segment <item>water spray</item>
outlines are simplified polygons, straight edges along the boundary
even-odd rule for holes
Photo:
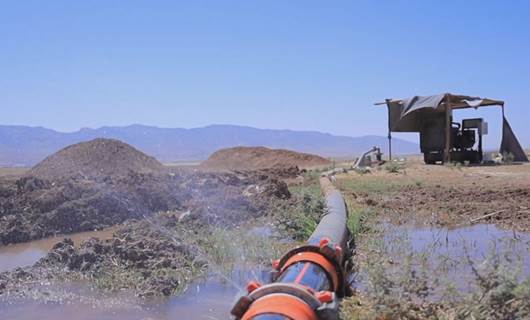
[[[305,244],[286,253],[281,259],[272,262],[271,283],[264,285],[252,280],[247,286],[247,294],[240,298],[231,311],[232,315],[238,320],[327,320],[338,319],[338,308],[340,299],[352,293],[348,283],[346,274],[351,256],[351,234],[347,227],[347,207],[340,193],[332,184],[327,175],[323,175],[320,179],[321,188],[326,200],[327,212]]]

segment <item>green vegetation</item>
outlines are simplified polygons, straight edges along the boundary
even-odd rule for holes
[[[452,169],[450,170],[456,169],[460,171],[462,170],[463,163],[457,161],[453,161],[453,162],[444,163],[444,166],[447,168]]]
[[[391,173],[398,173],[403,169],[404,165],[405,164],[400,164],[399,162],[395,161],[388,161],[384,166],[385,170]]]
[[[371,173],[371,168],[365,167],[356,167],[352,170],[355,171],[357,174],[362,175],[366,174]]]
[[[163,258],[158,262],[160,266],[151,270],[134,268],[120,260],[112,258],[108,261],[91,277],[96,287],[109,291],[119,291],[123,289],[131,289],[144,297],[154,296],[160,294],[157,290],[172,290],[167,292],[161,291],[165,295],[178,295],[185,291],[188,285],[195,280],[214,274],[229,282],[233,282],[234,272],[245,272],[258,269],[262,266],[268,268],[270,261],[281,256],[291,245],[281,241],[276,236],[269,234],[273,231],[264,227],[256,228],[257,223],[228,228],[180,224],[170,227],[159,224],[158,219],[153,222],[145,225],[145,230],[150,229],[155,232],[160,232],[161,237],[169,239],[174,243],[183,244],[182,239],[186,239],[185,246],[181,255],[176,255],[176,267],[165,267],[171,263]],[[165,212],[157,214],[158,218],[171,216],[172,213]],[[170,285],[158,287],[160,279]]]
[[[208,233],[201,241],[202,252],[210,267],[210,271],[226,275],[230,275],[233,271],[244,269],[252,270],[261,265],[268,264],[274,259],[279,258],[287,249],[290,245],[277,240],[277,238],[255,232],[250,228],[241,227],[232,229],[215,229]]]
[[[289,206],[280,212],[278,218],[278,225],[284,232],[284,234],[298,241],[304,241],[312,234],[325,210],[325,201],[322,194],[319,183],[319,174],[316,172],[308,172],[305,176],[305,181],[303,185],[297,186],[293,186],[289,188],[295,202],[295,206]]]
[[[392,192],[404,187],[409,186],[415,185],[417,181],[411,179],[409,180],[399,179],[401,180],[393,180],[383,176],[370,176],[365,179],[338,179],[336,184],[340,190],[344,191],[346,194],[351,192],[355,193],[372,194],[384,194]]]
[[[347,198],[346,200],[348,207],[349,212],[347,223],[349,229],[354,237],[354,238],[358,235],[368,232],[370,228],[369,227],[367,221],[370,216],[374,214],[372,208],[368,207],[356,206],[350,201]]]
[[[513,153],[509,152],[503,152],[502,155],[502,162],[505,164],[512,164],[514,161],[514,157]]]
[[[358,266],[358,279],[362,287],[362,293],[343,301],[341,312],[343,320],[372,319],[525,319],[530,316],[530,278],[520,280],[521,261],[513,257],[508,257],[492,248],[485,259],[471,259],[468,254],[459,257],[444,255],[430,247],[418,252],[413,250],[406,235],[396,233],[380,227],[361,240],[364,259]],[[471,275],[464,280],[469,291],[461,291],[462,281],[455,275],[463,272]],[[383,234],[389,239],[383,241]]]
[[[183,267],[178,269],[168,268],[164,268],[156,269],[151,272],[146,273],[123,266],[114,266],[105,268],[98,276],[93,278],[95,286],[100,289],[108,291],[133,290],[137,292],[141,292],[142,296],[146,297],[160,295],[157,291],[158,288],[152,283],[152,279],[163,279],[176,284],[174,291],[161,292],[166,295],[179,295],[185,290],[190,282],[204,274],[204,268],[193,263],[186,263]],[[152,287],[151,291],[144,289]]]

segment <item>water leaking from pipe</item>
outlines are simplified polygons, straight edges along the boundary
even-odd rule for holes
[[[305,244],[290,251],[281,258],[273,263],[272,283],[265,285],[255,282],[249,283],[247,287],[248,294],[241,297],[232,310],[232,314],[239,320],[280,320],[285,319],[308,320],[329,320],[338,318],[338,307],[339,299],[352,293],[347,281],[346,271],[351,252],[350,248],[351,234],[347,227],[347,207],[341,194],[333,185],[328,175],[323,175],[320,179],[320,186],[325,197],[327,211]]]

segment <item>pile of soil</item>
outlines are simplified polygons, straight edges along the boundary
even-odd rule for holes
[[[200,165],[206,168],[230,170],[252,170],[268,168],[297,167],[303,168],[326,165],[332,163],[328,160],[316,155],[280,149],[271,149],[264,147],[235,147],[233,148],[221,149],[212,154],[212,155]]]
[[[76,177],[87,179],[100,179],[112,176],[124,176],[131,172],[145,174],[161,173],[164,169],[163,165],[154,158],[145,154],[129,145],[118,140],[110,139],[98,138],[90,141],[78,143],[64,148],[43,160],[31,169],[26,175],[42,179],[53,180]]]
[[[232,225],[248,218],[267,214],[267,208],[272,198],[285,199],[290,197],[287,185],[276,177],[263,173],[254,172],[224,173],[181,171],[172,172],[162,167],[158,162],[123,143],[113,140],[97,139],[90,142],[76,145],[63,150],[45,160],[25,176],[15,180],[0,180],[0,244],[8,244],[38,239],[53,235],[102,229],[132,218],[141,219],[155,212],[177,210],[190,211],[189,218],[209,224]],[[61,166],[54,165],[55,160],[65,165],[64,173]],[[83,156],[76,154],[77,149]],[[102,156],[97,152],[106,152]]]
[[[133,173],[122,177],[110,177],[100,182],[71,179],[58,181],[43,180],[33,177],[25,177],[13,182],[8,181],[0,182],[0,244],[23,242],[42,238],[53,235],[100,229],[117,224],[132,218],[143,218],[155,212],[174,210],[190,210],[190,219],[198,220],[210,224],[232,225],[248,218],[267,214],[267,207],[273,198],[286,199],[291,197],[286,183],[268,175],[250,173],[194,173],[168,174],[159,176]]]
[[[192,279],[207,274],[208,259],[200,249],[198,241],[203,241],[201,235],[210,233],[220,226],[231,228],[265,215],[274,214],[277,203],[274,199],[285,199],[284,204],[291,203],[290,196],[286,184],[266,175],[220,174],[207,173],[181,179],[181,190],[188,190],[181,210],[158,212],[138,220],[130,219],[114,233],[112,239],[102,240],[94,238],[84,242],[78,247],[68,238],[57,244],[46,256],[33,265],[0,274],[0,297],[26,295],[30,292],[39,291],[34,296],[44,296],[55,295],[39,284],[58,281],[86,279],[103,289],[112,291],[127,289],[139,296],[146,297],[174,294]],[[31,230],[31,223],[21,223],[22,231]],[[65,217],[65,221],[71,221],[71,217]]]
[[[24,176],[17,179],[0,179],[0,245],[28,241],[54,235],[99,229],[122,223],[122,227],[108,240],[90,239],[77,248],[72,241],[67,239],[55,245],[49,254],[34,265],[0,273],[0,296],[23,295],[39,290],[39,284],[55,281],[87,279],[109,290],[130,289],[139,296],[172,295],[188,281],[206,270],[207,263],[201,255],[196,244],[188,238],[190,231],[194,234],[208,233],[218,227],[231,228],[260,217],[273,214],[281,204],[291,203],[288,186],[281,178],[300,175],[298,169],[221,172],[185,170],[172,171],[161,166],[157,161],[122,143],[112,140],[97,139],[90,142],[66,148],[45,160]],[[46,289],[41,294],[48,295]]]
[[[38,239],[53,235],[100,229],[120,223],[130,218],[140,218],[153,212],[164,210],[181,209],[186,198],[186,194],[179,193],[179,189],[168,183],[166,177],[131,173],[125,177],[110,177],[103,182],[73,179],[65,179],[58,181],[43,180],[35,177],[24,177],[12,182],[5,181],[0,184],[0,243],[6,244],[21,242]]]

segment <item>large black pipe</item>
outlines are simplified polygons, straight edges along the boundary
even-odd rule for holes
[[[327,238],[331,243],[339,245],[346,250],[349,237],[349,231],[347,227],[347,220],[348,216],[346,204],[339,190],[335,188],[327,176],[320,177],[320,185],[326,201],[326,214],[322,217],[320,222],[310,237],[307,242],[314,245],[319,244],[322,239]]]
[[[320,180],[320,185],[326,201],[326,212],[305,245],[294,249],[289,252],[273,266],[276,274],[271,284],[260,287],[256,284],[249,285],[249,295],[241,298],[231,312],[237,319],[266,320],[283,320],[287,319],[306,320],[321,320],[336,319],[338,310],[338,303],[337,298],[349,294],[349,288],[346,283],[345,270],[345,261],[349,254],[349,247],[350,233],[347,227],[347,208],[341,194],[333,185],[329,177],[325,174]]]

